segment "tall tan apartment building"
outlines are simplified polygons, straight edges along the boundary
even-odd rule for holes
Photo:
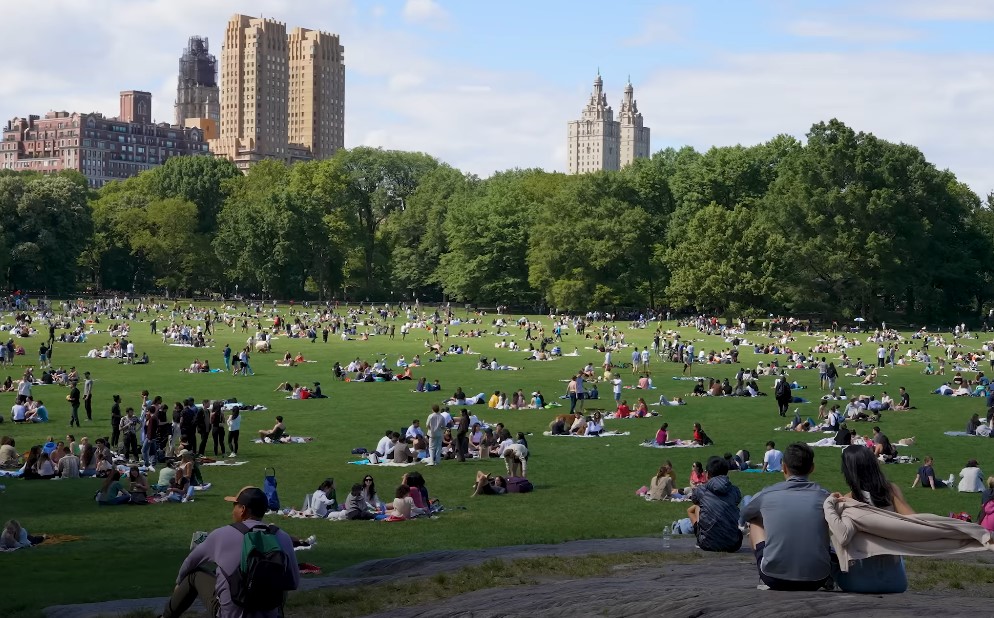
[[[289,34],[289,141],[307,148],[313,157],[319,159],[330,157],[337,150],[344,147],[344,85],[345,81],[344,50],[337,35],[297,27]]]
[[[220,136],[210,144],[215,155],[227,157],[243,170],[266,157],[287,161],[329,157],[344,144],[344,49],[335,35],[301,28],[294,29],[288,36],[285,23],[235,14],[228,23],[221,55]]]
[[[625,87],[619,120],[614,120],[614,115],[603,89],[603,81],[599,73],[594,81],[592,94],[579,119],[568,122],[568,173],[573,174],[587,173],[602,170],[617,170],[638,158],[648,158],[650,129],[643,126],[643,118],[637,107],[631,82]]]

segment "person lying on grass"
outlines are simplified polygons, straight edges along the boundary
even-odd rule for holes
[[[506,477],[490,475],[482,471],[477,471],[474,492],[470,495],[473,497],[480,495],[502,495],[506,493],[507,489]]]

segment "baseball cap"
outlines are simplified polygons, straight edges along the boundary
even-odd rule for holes
[[[241,489],[236,496],[228,496],[223,499],[226,501],[245,506],[253,516],[260,517],[264,516],[268,508],[268,500],[265,494],[260,488],[252,486],[246,486]]]

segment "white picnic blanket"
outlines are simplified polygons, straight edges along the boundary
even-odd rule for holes
[[[553,437],[563,437],[586,438],[606,437],[617,436],[625,436],[630,435],[630,432],[625,432],[607,431],[603,432],[598,435],[587,435],[565,434],[559,434],[555,435],[550,431],[545,431],[542,435]]]
[[[661,449],[666,448],[700,448],[704,446],[693,441],[675,440],[673,444],[660,445],[656,444],[655,441],[650,440],[640,444],[640,446],[650,448],[657,448]]]

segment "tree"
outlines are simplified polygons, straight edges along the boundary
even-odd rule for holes
[[[479,189],[479,179],[467,175],[447,165],[442,165],[424,176],[403,210],[394,214],[388,221],[385,235],[392,246],[391,261],[391,275],[394,286],[414,298],[430,298],[440,301],[442,285],[437,270],[441,257],[448,249],[444,223],[451,204],[471,197]]]
[[[659,207],[666,207],[655,199],[646,200],[646,206],[657,208],[651,211],[641,205],[642,198],[628,175],[606,172],[570,178],[561,189],[541,206],[532,234],[528,252],[529,282],[551,306],[561,309],[582,310],[592,307],[653,305],[658,270],[653,263],[654,246],[662,236],[665,215]]]
[[[227,196],[228,180],[242,176],[236,166],[229,160],[208,155],[172,157],[160,166],[142,174],[150,196],[156,199],[177,198],[194,203],[198,210],[198,233],[212,234],[215,230],[217,217]]]
[[[91,210],[87,201],[89,191],[70,175],[46,176],[7,176],[0,178],[0,235],[3,239],[0,248],[8,257],[5,261],[7,285],[14,288],[41,289],[51,293],[68,293],[75,289],[78,261],[92,234]]]
[[[437,160],[424,154],[359,147],[349,150],[339,150],[332,159],[346,179],[345,187],[339,197],[340,203],[354,215],[358,224],[357,230],[358,234],[357,241],[362,250],[362,287],[367,294],[374,293],[377,287],[382,287],[389,280],[384,276],[379,284],[375,283],[377,264],[381,266],[385,274],[388,255],[380,253],[379,232],[381,225],[391,213],[405,208],[407,199],[414,193],[420,180],[424,175],[438,166]]]
[[[437,273],[445,294],[457,300],[486,304],[503,304],[526,305],[540,299],[528,285],[526,256],[528,249],[531,224],[541,202],[553,195],[565,177],[560,174],[550,174],[537,170],[514,170],[495,175],[483,183],[478,195],[451,203],[444,224],[448,251],[442,255]]]
[[[697,211],[682,231],[675,245],[666,251],[665,258],[671,273],[667,294],[677,306],[692,306],[700,310],[730,316],[765,311],[780,311],[789,300],[791,285],[783,275],[783,265],[779,258],[783,253],[782,237],[766,218],[754,212],[762,209],[737,206],[730,210],[715,203]]]
[[[190,288],[195,280],[201,253],[198,249],[205,242],[196,231],[198,226],[198,210],[194,203],[177,198],[170,198],[150,203],[146,209],[136,209],[128,212],[129,222],[122,224],[132,228],[128,238],[133,255],[140,256],[148,261],[155,276],[155,284],[164,290],[168,298],[171,292]]]

